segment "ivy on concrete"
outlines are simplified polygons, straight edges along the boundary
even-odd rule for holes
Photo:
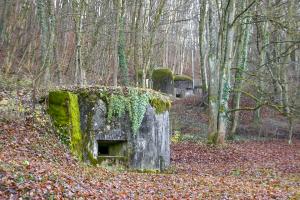
[[[170,109],[171,105],[170,99],[158,92],[152,90],[128,87],[119,87],[115,88],[109,87],[100,87],[98,88],[88,88],[64,89],[53,91],[49,93],[49,103],[48,112],[52,117],[54,121],[54,124],[58,129],[62,142],[71,146],[71,147],[76,155],[80,152],[79,148],[82,142],[80,126],[80,121],[78,99],[77,95],[88,96],[92,102],[97,102],[97,98],[103,100],[107,105],[108,112],[107,117],[108,122],[112,122],[114,118],[122,118],[127,112],[130,119],[133,134],[137,134],[143,120],[146,111],[149,104],[155,110],[156,114],[160,114]]]
[[[129,95],[130,93],[129,99],[130,97],[130,110],[129,114],[130,114],[132,130],[134,134],[136,134],[140,127],[145,113],[148,105],[149,105],[149,97],[148,93],[140,94],[139,93],[137,90],[130,90]]]
[[[157,114],[163,113],[170,108],[171,104],[169,100],[164,100],[160,98],[158,94],[154,94],[148,91],[143,91],[139,89],[133,88],[128,88],[127,95],[122,91],[116,94],[112,94],[109,98],[108,103],[108,114],[107,118],[110,123],[114,117],[119,118],[123,116],[127,111],[130,118],[132,131],[135,135],[137,133],[140,127],[144,117],[148,105],[151,105],[155,110]]]

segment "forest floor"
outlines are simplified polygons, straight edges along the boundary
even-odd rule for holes
[[[59,142],[58,136],[52,133],[47,125],[47,118],[41,114],[33,122],[33,118],[8,120],[0,122],[0,199],[116,199],[300,199],[300,141],[295,139],[292,145],[288,145],[286,140],[280,139],[256,140],[246,140],[231,142],[224,146],[220,147],[209,146],[193,137],[183,137],[171,145],[171,165],[169,169],[160,173],[141,173],[116,169],[109,169],[101,167],[93,167],[81,163],[71,156],[67,148]],[[181,105],[190,107],[190,119],[202,121],[204,125],[207,119],[203,111],[194,104],[182,100],[174,104],[173,111],[180,115],[177,111]],[[184,136],[188,133],[197,133],[205,125],[198,126],[188,121],[189,125],[182,123],[180,127],[176,127]]]

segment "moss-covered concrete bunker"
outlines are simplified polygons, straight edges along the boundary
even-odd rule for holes
[[[190,77],[186,75],[175,75],[174,78],[174,93],[176,97],[182,98],[188,96],[193,95],[193,79]]]
[[[173,94],[174,89],[173,74],[171,70],[167,68],[158,68],[153,70],[152,75],[153,89],[168,94]]]
[[[50,92],[48,98],[48,112],[52,119],[55,126],[63,141],[70,145],[71,152],[81,160],[94,164],[100,164],[105,161],[112,164],[121,163],[129,168],[140,169],[160,170],[169,165],[170,161],[169,132],[169,115],[168,111],[171,104],[168,98],[155,91],[130,88],[92,87],[94,88],[61,89]]]
[[[158,69],[154,69],[152,73],[153,89],[165,93],[173,95],[177,97],[181,98],[192,95],[194,94],[193,87],[193,82],[192,78],[186,75],[173,75],[172,71],[170,69],[166,68],[156,68]]]

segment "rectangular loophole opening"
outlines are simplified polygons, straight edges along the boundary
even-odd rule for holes
[[[109,147],[108,146],[104,146],[100,145],[100,147],[98,144],[98,155],[109,155]]]
[[[103,140],[98,140],[98,156],[105,157],[115,157],[124,156],[126,149],[126,143],[125,141],[121,141]]]

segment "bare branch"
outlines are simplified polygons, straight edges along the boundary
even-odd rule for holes
[[[233,25],[237,20],[239,17],[240,17],[252,7],[256,2],[256,0],[255,0],[251,2],[242,12],[237,15],[231,24],[232,27]]]

